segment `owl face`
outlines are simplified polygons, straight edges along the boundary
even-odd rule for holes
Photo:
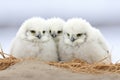
[[[65,32],[64,35],[64,42],[69,45],[72,46],[77,46],[84,43],[85,41],[86,43],[87,37],[87,33],[85,32],[79,32],[74,34],[68,33],[70,32]]]
[[[53,39],[57,41],[59,40],[60,36],[62,36],[63,33],[62,28],[55,28],[57,29],[53,28],[50,28],[49,32]]]
[[[30,19],[24,22],[20,29],[19,30],[17,34],[17,36],[18,36],[23,39],[28,41],[37,42],[35,41],[41,42],[45,42],[49,40],[50,38],[49,31],[47,30],[49,30],[47,26],[46,27],[46,23],[44,19],[38,18],[34,18]]]
[[[65,22],[63,22],[65,21],[59,18],[50,18],[52,19],[48,19],[47,24],[48,22],[49,32],[49,33],[51,36],[55,41],[59,41],[59,40],[63,33],[63,27]]]
[[[88,34],[90,29],[90,25],[85,21],[81,19],[72,19],[68,21],[65,25],[63,29],[64,33],[64,40],[65,44],[72,46],[77,46],[83,44],[87,41],[89,35]]]
[[[47,30],[45,29],[37,29],[31,28],[27,30],[26,33],[26,39],[30,40],[31,41],[38,41],[45,42],[49,40],[49,35]]]

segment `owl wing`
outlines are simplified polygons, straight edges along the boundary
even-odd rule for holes
[[[106,52],[108,56],[105,57],[109,57],[111,61],[111,55],[110,50],[108,46],[107,42],[99,30],[97,32],[97,40],[98,44],[102,47],[100,48],[104,48],[102,49],[106,51],[104,52]]]

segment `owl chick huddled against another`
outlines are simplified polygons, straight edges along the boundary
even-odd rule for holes
[[[69,61],[76,58],[77,59],[83,60],[89,63],[93,63],[98,62],[102,60],[102,62],[107,64],[111,63],[111,57],[109,51],[109,49],[106,43],[104,38],[99,30],[91,26],[87,21],[80,18],[73,18],[68,20],[63,28],[63,32],[64,36],[63,34],[64,37],[60,40],[59,45],[59,55],[61,60],[64,61]]]
[[[58,55],[59,57],[58,46],[59,41],[63,36],[63,27],[65,23],[66,22],[62,19],[57,17],[58,18],[53,17],[55,18],[51,18],[47,20],[47,24],[49,28],[49,32],[54,41],[55,41]]]
[[[60,18],[57,18],[53,17],[55,18],[51,18],[47,20],[47,23],[49,28],[49,32],[50,34],[54,40],[57,45],[59,41],[63,36],[63,27],[65,23],[65,21],[64,20]]]
[[[20,28],[17,33],[14,39],[13,39],[10,51],[11,55],[12,55],[17,58],[37,58],[44,61],[58,61],[58,57],[55,44],[50,35],[49,34],[49,29],[46,25],[46,20],[42,19],[43,18],[33,17],[35,18],[31,18],[25,21]]]

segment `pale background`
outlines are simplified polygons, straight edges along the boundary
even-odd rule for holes
[[[120,19],[120,0],[0,0],[0,43],[2,44],[3,50],[7,53],[9,53],[9,49],[10,43],[12,39],[15,35],[17,31],[23,22],[25,20],[34,16],[39,16],[44,18],[48,18],[56,16],[56,17],[60,17],[66,20],[73,17],[81,17],[85,19],[91,23],[94,26],[101,30],[101,31],[108,42],[109,43],[112,55],[112,59],[114,63],[120,59]]]

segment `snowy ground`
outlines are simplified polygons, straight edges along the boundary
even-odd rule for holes
[[[100,29],[103,34],[107,40],[110,46],[110,47],[112,54],[112,61],[115,62],[119,60],[120,58],[120,41],[119,43],[120,39],[119,35],[120,33],[120,26],[100,26],[96,28]],[[9,52],[10,43],[12,39],[15,35],[19,27],[17,28],[9,26],[10,27],[4,27],[0,28],[0,42],[2,45],[3,49],[6,53],[10,53]]]

